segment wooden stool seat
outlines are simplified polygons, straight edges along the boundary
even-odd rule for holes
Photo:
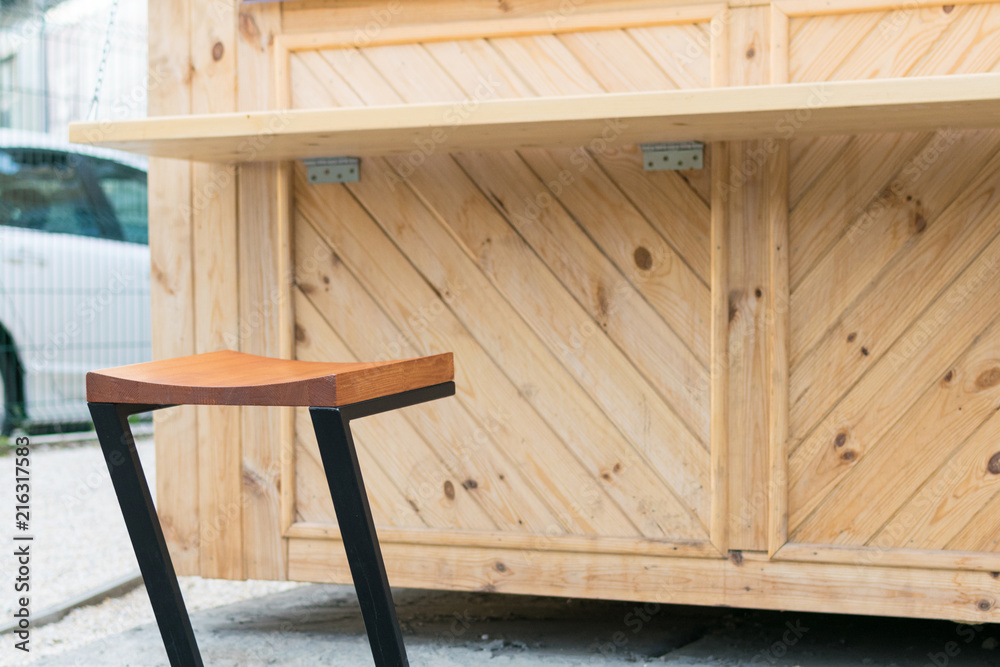
[[[229,351],[222,351],[89,372],[87,376],[87,398],[94,424],[171,666],[176,667],[204,667],[129,425],[129,415],[180,405],[289,406],[309,407],[318,446],[376,667],[408,667],[406,653],[350,428],[351,420],[455,395],[453,354],[449,353],[405,360],[364,363],[335,363],[282,360]]]
[[[163,405],[215,405],[337,407],[414,390],[451,381],[454,376],[453,355],[449,353],[412,359],[377,362],[315,362],[277,359],[230,351],[221,351],[94,371],[87,374],[87,402]]]

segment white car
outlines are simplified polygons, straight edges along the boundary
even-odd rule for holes
[[[0,402],[4,435],[17,426],[80,424],[90,419],[85,392],[85,373],[94,369],[147,361],[151,358],[146,163],[118,152],[78,147],[42,135],[0,129]]]

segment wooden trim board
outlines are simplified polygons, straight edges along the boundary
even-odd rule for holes
[[[427,145],[435,151],[468,151],[539,147],[574,147],[586,144],[613,123],[622,143],[673,140],[723,141],[800,136],[995,126],[1000,115],[1000,73],[876,80],[751,86],[613,94],[324,109],[209,114],[153,118],[113,123],[71,123],[70,141],[156,156],[213,162],[245,162],[345,155],[407,154]]]
[[[660,603],[710,605],[832,613],[950,619],[978,623],[1000,621],[1000,581],[988,572],[909,568],[875,568],[841,564],[769,561],[765,554],[745,553],[739,558],[717,559],[600,553],[578,553],[568,565],[564,553],[541,550],[382,542],[382,552],[392,586],[645,601]],[[289,579],[327,583],[350,583],[351,577],[343,551],[326,539],[289,538]]]

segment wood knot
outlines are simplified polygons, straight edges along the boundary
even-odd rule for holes
[[[863,356],[867,356],[869,355],[869,351],[868,348],[863,346],[861,349],[861,352]]]
[[[993,605],[991,601],[986,599],[982,599],[977,602],[977,607],[980,611],[985,612],[990,611]]]
[[[502,572],[506,572],[507,568],[505,564],[503,562],[497,561],[494,565],[494,569],[499,572],[504,573]]]
[[[1000,579],[1000,572],[991,572],[990,575],[992,578],[996,579]]]
[[[914,232],[917,234],[924,232],[927,226],[927,222],[924,216],[918,211],[914,213],[913,226]]]
[[[1000,452],[996,452],[988,461],[987,468],[988,472],[994,475],[1000,475]]]
[[[611,481],[612,478],[610,474],[610,473],[606,472],[606,471],[601,473],[601,478],[605,480],[606,481]]]
[[[613,467],[613,472],[618,473],[620,472],[622,466],[621,466],[620,462],[616,462]]]
[[[836,435],[834,443],[836,448],[842,447],[846,444],[847,438],[847,434],[842,432]]]
[[[945,4],[947,5],[943,5],[942,9],[944,14],[950,14],[954,9],[955,5],[953,4]]]
[[[759,299],[762,297],[762,289],[759,287],[755,289],[755,297]]]
[[[847,450],[841,454],[840,458],[845,461],[850,462],[855,460],[858,454],[853,450]]]
[[[296,323],[295,326],[295,339],[297,343],[303,343],[307,341],[308,337],[306,332],[303,327]]]
[[[743,563],[743,556],[741,550],[731,550],[729,553],[729,558],[732,563],[737,566],[741,566]]]
[[[212,48],[212,56],[213,60],[217,62],[221,60],[224,54],[224,46],[221,41],[217,41]]]
[[[478,482],[474,479],[470,478],[462,482],[463,489],[470,490],[478,488]]]
[[[443,485],[444,494],[447,499],[452,500],[455,498],[455,489],[453,484],[450,480],[446,480]]]
[[[647,270],[651,269],[653,263],[652,256],[649,250],[642,246],[638,246],[634,252],[634,260],[637,267],[641,270]]]
[[[847,341],[848,343],[852,343],[856,340],[857,336],[857,332],[853,332],[847,335]]]
[[[945,375],[943,379],[945,383],[949,383],[953,380],[954,376],[954,372],[953,370],[949,370]]]
[[[748,59],[752,59],[755,57],[756,53],[755,49],[752,45],[746,52],[746,58]]]
[[[1000,384],[1000,368],[995,367],[981,373],[977,378],[975,383],[978,388],[982,390],[988,389]]]
[[[733,322],[736,317],[738,310],[738,303],[742,296],[742,292],[739,290],[733,290],[729,292],[728,307],[728,322]]]
[[[330,277],[326,275],[322,275],[322,280],[324,284],[329,285],[331,282]]]

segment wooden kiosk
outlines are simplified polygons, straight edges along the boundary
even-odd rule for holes
[[[1000,612],[1000,73],[1000,2],[749,0],[743,2],[567,0],[319,0],[250,4],[151,1],[149,120],[74,125],[72,140],[149,154],[154,355],[170,357],[224,349],[303,360],[376,360],[455,352],[457,397],[356,424],[356,435],[390,579],[393,585],[997,622]],[[159,512],[178,572],[206,577],[351,581],[306,412],[202,407],[167,410],[156,425]],[[653,170],[638,143],[706,141],[703,169]],[[356,168],[360,157],[360,181],[325,184],[324,171]],[[336,157],[314,173],[302,161]]]

